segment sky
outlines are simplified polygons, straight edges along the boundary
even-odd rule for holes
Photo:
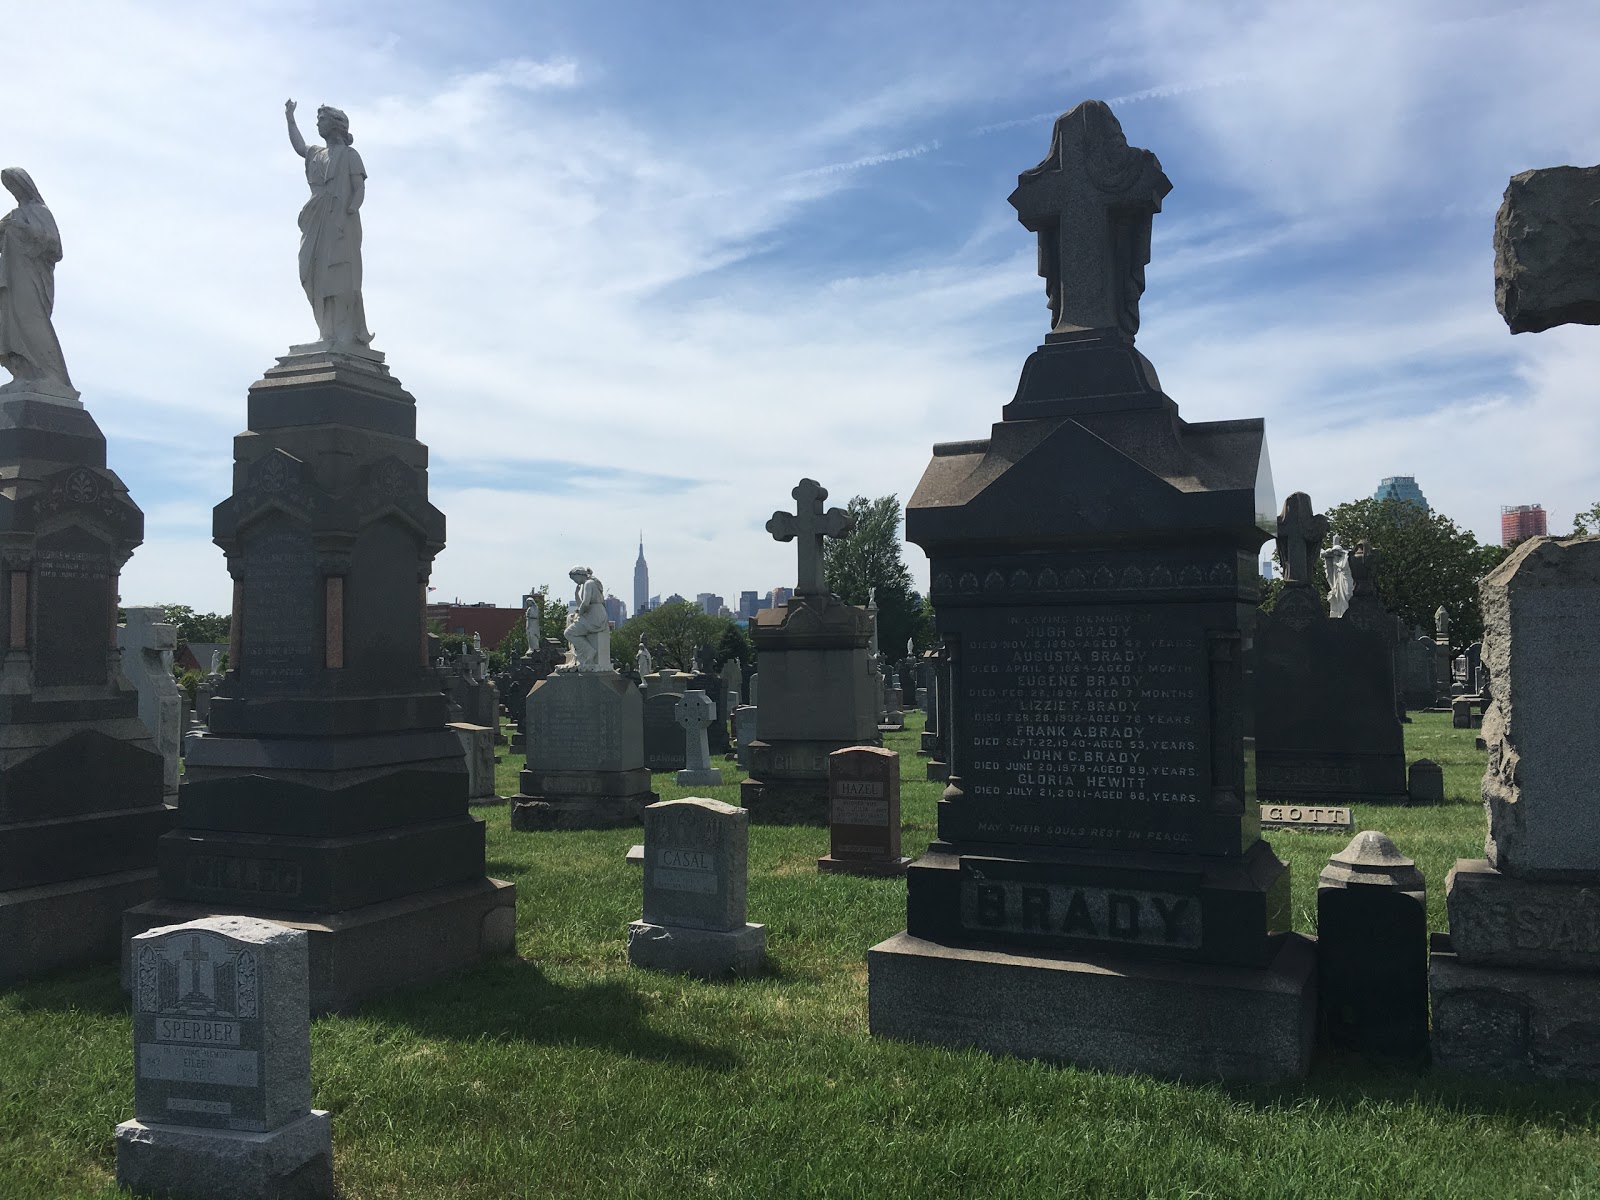
[[[319,103],[344,108],[367,169],[364,299],[376,347],[418,403],[418,435],[430,448],[430,498],[448,517],[448,545],[434,566],[435,598],[503,604],[583,563],[628,602],[641,530],[656,594],[737,593],[794,583],[796,553],[762,528],[803,475],[819,480],[841,506],[853,495],[910,497],[935,442],[986,436],[1048,324],[1033,242],[1006,201],[1019,173],[1045,157],[1053,118],[1088,97],[1110,102],[1132,144],[1155,151],[1174,187],[1156,218],[1138,343],[1187,421],[1265,417],[1278,499],[1305,490],[1319,509],[1372,493],[1383,475],[1414,474],[1432,506],[1495,542],[1500,504],[1543,503],[1557,534],[1600,496],[1600,327],[1511,336],[1493,307],[1492,222],[1509,175],[1532,167],[1600,162],[1600,5],[1569,3],[1207,1],[924,3],[438,3],[56,0],[11,14],[1,158],[30,171],[63,231],[54,320],[76,385],[108,438],[108,458],[146,514],[146,539],[122,575],[123,602],[225,611],[230,589],[209,512],[230,491],[232,437],[244,430],[246,389],[289,345],[315,337],[295,265],[305,177],[284,133],[283,100],[293,96],[308,137]],[[926,558],[908,545],[906,560],[925,587]]]

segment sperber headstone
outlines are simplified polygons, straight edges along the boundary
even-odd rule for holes
[[[708,745],[707,728],[717,717],[716,705],[702,690],[688,690],[675,704],[675,720],[682,730],[685,766],[676,773],[676,783],[680,786],[719,786],[723,782],[720,770],[711,763]]]
[[[900,761],[897,751],[880,747],[852,747],[833,752],[828,758],[828,785],[830,812],[830,853],[817,860],[821,872],[883,876],[903,874],[912,860],[901,855]]]
[[[249,917],[213,917],[147,931],[132,938],[136,1117],[116,1128],[117,1183],[124,1189],[183,1200],[254,1200],[334,1196],[329,1116],[311,1108],[308,938],[304,931]]]
[[[631,965],[711,978],[726,975],[749,976],[758,973],[765,961],[765,925],[747,923],[748,811],[709,799],[694,797],[651,804],[645,811],[643,919],[629,925],[628,955]]]

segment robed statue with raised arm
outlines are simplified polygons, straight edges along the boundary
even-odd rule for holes
[[[303,158],[311,196],[298,216],[301,235],[299,266],[301,282],[316,319],[320,340],[333,348],[365,348],[373,339],[367,327],[362,296],[361,220],[360,210],[364,197],[366,174],[361,157],[353,148],[347,115],[339,109],[323,106],[318,109],[317,129],[325,144],[308,146],[301,137],[294,115],[297,103],[286,100],[285,111],[291,147]]]

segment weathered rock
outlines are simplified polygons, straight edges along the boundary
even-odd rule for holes
[[[1495,222],[1495,302],[1512,333],[1537,332],[1566,323],[1600,324],[1600,166],[1583,168],[1564,166],[1522,172],[1511,177]]]

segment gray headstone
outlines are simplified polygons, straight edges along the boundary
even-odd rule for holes
[[[749,752],[750,743],[757,738],[757,707],[753,705],[740,705],[734,712],[734,725],[737,765],[744,770],[748,770],[750,765]]]
[[[463,722],[456,722],[449,725],[456,733],[462,743],[468,775],[468,804],[498,803],[500,798],[497,794],[494,747],[494,728]]]
[[[1445,799],[1443,773],[1442,768],[1434,761],[1427,759],[1420,759],[1410,765],[1408,780],[1408,791],[1409,799],[1412,804],[1441,804]]]
[[[251,917],[214,917],[151,930],[132,938],[136,1118],[116,1128],[118,1184],[131,1190],[199,1198],[293,1195],[311,1197],[332,1196],[331,1144],[327,1113],[311,1110],[308,941],[305,932]],[[293,1176],[304,1191],[282,1190]]]
[[[1559,167],[1521,172],[1510,179],[1494,225],[1496,305],[1513,333],[1536,332],[1567,323],[1600,324],[1600,167]]]
[[[630,925],[627,954],[632,965],[706,976],[726,974],[750,975],[758,971],[765,958],[765,926],[746,924],[747,866],[749,814],[746,810],[709,799],[689,798],[652,804],[645,809],[643,919]]]
[[[1593,681],[1600,675],[1600,538],[1538,539],[1525,542],[1479,584],[1485,631],[1482,656],[1490,674],[1490,700],[1482,725],[1490,753],[1482,787],[1489,814],[1487,857],[1493,866],[1511,875],[1600,878],[1600,777],[1592,765],[1600,746],[1600,708],[1592,700]]]
[[[730,659],[723,665],[721,673],[723,702],[724,708],[718,713],[719,719],[725,721],[731,719],[732,712],[737,705],[737,697],[742,685],[742,675],[739,659]]]
[[[176,627],[166,622],[164,609],[156,607],[132,607],[124,609],[125,621],[117,629],[117,641],[122,653],[122,670],[138,693],[139,716],[149,731],[163,758],[163,792],[169,801],[176,797],[179,789],[179,764],[183,714],[182,694],[172,676],[172,660],[176,645]]]

